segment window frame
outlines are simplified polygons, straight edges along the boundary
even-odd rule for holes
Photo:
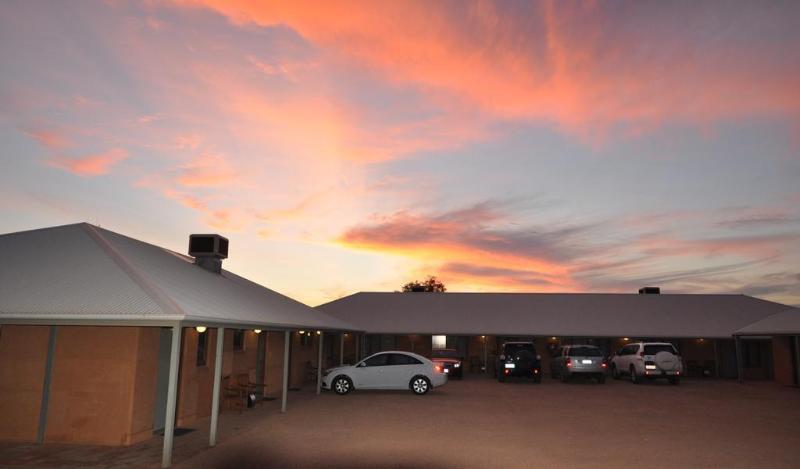
[[[196,357],[196,367],[206,367],[208,363],[208,348],[209,336],[210,332],[208,329],[202,332],[198,332],[197,340]]]
[[[244,329],[233,329],[233,352],[242,352],[246,351],[246,337]],[[241,338],[239,346],[237,348],[237,335]]]

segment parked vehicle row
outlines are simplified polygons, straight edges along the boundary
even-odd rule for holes
[[[321,387],[343,395],[355,389],[376,389],[397,390],[410,389],[414,394],[422,395],[446,383],[449,376],[463,377],[463,361],[455,349],[439,349],[432,352],[432,360],[411,352],[393,351],[376,353],[352,365],[332,368],[324,371]],[[566,345],[560,347],[550,363],[550,377],[565,382],[577,376],[592,378],[603,385],[608,369],[615,380],[627,375],[636,385],[646,379],[666,379],[672,384],[678,385],[683,372],[682,360],[673,344],[662,342],[637,342],[625,345],[608,360],[597,346],[588,344]],[[500,383],[512,378],[526,378],[540,384],[542,374],[541,357],[537,352],[533,342],[516,341],[502,344],[495,369],[496,378]]]

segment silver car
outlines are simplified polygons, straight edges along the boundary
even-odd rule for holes
[[[577,375],[594,378],[602,385],[605,381],[607,363],[601,350],[597,347],[593,345],[564,345],[559,350],[551,362],[550,366],[551,372],[551,379],[560,378],[563,383]]]

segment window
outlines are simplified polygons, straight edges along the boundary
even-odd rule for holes
[[[240,329],[233,331],[233,351],[245,351],[245,331]]]
[[[432,336],[432,348],[435,349],[442,349],[447,348],[447,336],[445,335],[436,335]]]
[[[365,360],[364,362],[367,367],[380,366],[384,366],[388,365],[388,360],[389,354],[379,354],[371,357]]]
[[[579,346],[577,347],[571,347],[569,350],[569,357],[601,357],[602,355],[601,351],[597,347]]]
[[[415,358],[408,355],[400,354],[390,354],[390,358],[389,363],[391,365],[416,365],[423,364]]]
[[[649,345],[645,345],[643,355],[655,355],[660,352],[666,352],[671,353],[677,355],[677,352],[674,347],[670,344],[653,344]]]
[[[206,366],[207,362],[207,357],[208,341],[209,331],[207,330],[201,333],[198,333],[197,349],[196,364],[199,367]]]

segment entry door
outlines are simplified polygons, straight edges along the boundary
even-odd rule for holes
[[[154,432],[158,432],[163,430],[165,426],[166,409],[169,375],[172,333],[170,328],[160,328],[160,334],[157,373],[156,391],[154,413]]]

